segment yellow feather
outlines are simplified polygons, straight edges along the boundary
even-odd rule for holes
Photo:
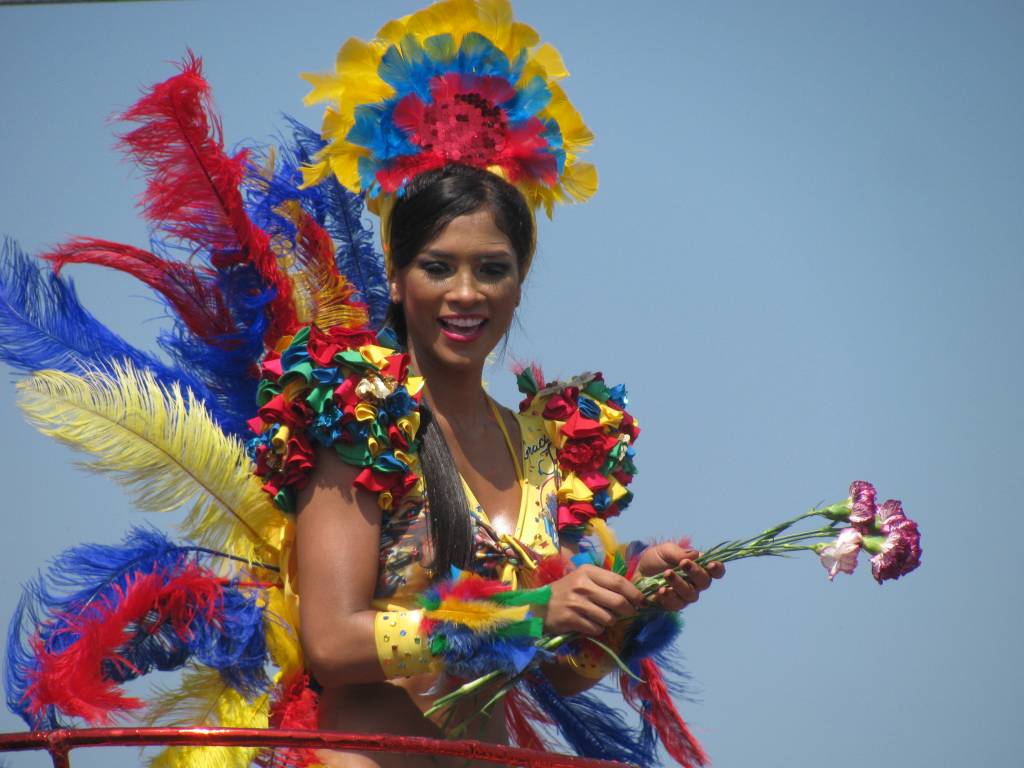
[[[332,170],[329,162],[327,160],[310,165],[303,165],[300,169],[303,180],[299,188],[304,189],[315,185],[321,182],[330,176]],[[339,177],[344,185],[345,181]]]
[[[519,52],[509,50],[511,28],[513,21],[513,12],[508,0],[477,0],[478,30],[489,39],[500,49],[508,55],[513,56]]]
[[[594,139],[593,134],[585,124],[577,110],[573,106],[562,88],[557,83],[551,82],[549,86],[552,96],[550,101],[542,113],[545,117],[549,117],[557,122],[563,139],[568,158],[572,160],[578,152],[590,145]]]
[[[162,388],[149,373],[129,367],[116,367],[112,374],[93,372],[82,377],[52,370],[39,372],[18,384],[18,402],[30,422],[45,434],[74,449],[92,455],[82,463],[87,469],[109,474],[126,489],[137,507],[148,512],[169,512],[188,508],[188,515],[182,526],[184,534],[197,543],[243,557],[274,564],[280,555],[276,545],[286,518],[272,504],[251,473],[252,466],[239,440],[225,435],[190,391]]]
[[[291,589],[282,589],[274,587],[266,591],[267,610],[272,615],[266,624],[266,641],[273,661],[281,669],[282,676],[289,677],[302,669],[303,661],[301,646],[297,634],[299,623],[298,598]]]
[[[594,517],[589,520],[587,524],[588,532],[597,536],[606,555],[612,557],[618,550],[618,542],[613,532],[603,519]]]
[[[224,682],[215,670],[193,668],[183,672],[181,685],[175,690],[157,688],[155,702],[150,706],[145,719],[147,725],[169,727],[217,727],[268,728],[269,693],[250,702]],[[149,768],[244,768],[250,765],[260,750],[256,748],[226,747],[169,747],[149,761]]]
[[[382,41],[389,43],[397,43],[405,33],[405,22],[408,17],[392,20],[388,22],[378,30],[376,37]]]
[[[341,113],[328,106],[325,112],[323,123],[324,132],[341,135],[347,134],[354,123],[354,113]]]
[[[351,36],[342,46],[339,50],[335,62],[335,70],[339,75],[343,75],[351,68],[362,68],[364,73],[375,73],[379,64],[382,52],[377,50],[373,44]]]
[[[548,43],[544,43],[531,54],[531,62],[536,64],[543,69],[545,75],[547,80],[556,80],[565,78],[569,75],[562,58],[560,54],[555,47]]]
[[[278,265],[292,284],[292,296],[299,321],[305,324],[312,323],[323,329],[339,326],[346,328],[362,327],[369,321],[365,310],[349,301],[355,289],[339,274],[335,265],[333,243],[328,241],[330,253],[326,255],[326,263],[314,259],[287,236],[277,236],[271,244],[278,259]],[[275,209],[276,213],[289,220],[301,232],[306,215],[298,200],[286,200]]]
[[[508,54],[513,58],[518,55],[521,50],[531,48],[538,45],[540,41],[539,35],[533,27],[521,22],[513,22],[510,29],[508,47]]]
[[[465,601],[448,598],[443,601],[438,609],[425,611],[425,617],[435,620],[462,624],[478,632],[488,631],[512,622],[521,621],[528,616],[529,606],[499,607],[493,604],[476,601]]]
[[[359,157],[369,156],[369,150],[351,145],[332,144],[326,148],[329,159],[329,170],[334,173],[340,183],[352,192],[360,192],[360,178],[358,169]],[[306,184],[306,176],[304,171],[304,184]]]
[[[300,77],[310,83],[312,89],[303,99],[305,106],[311,106],[323,101],[335,100],[342,89],[342,79],[334,74],[301,73]]]
[[[563,190],[576,202],[582,202],[590,198],[596,193],[598,186],[598,178],[596,168],[590,163],[580,162],[571,165],[567,165],[561,181]]]

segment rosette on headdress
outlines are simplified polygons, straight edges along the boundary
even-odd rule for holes
[[[306,185],[314,184],[333,174],[348,189],[365,192],[371,208],[386,218],[391,202],[417,174],[457,162],[489,170],[518,187],[534,210],[542,205],[550,217],[555,202],[586,201],[598,188],[594,165],[579,161],[578,154],[591,142],[593,136],[557,82],[568,75],[559,53],[528,26],[514,20],[508,0],[445,0],[401,19],[387,23],[370,42],[351,37],[339,50],[333,75],[303,75],[314,86],[305,103],[330,102],[321,128],[327,144],[303,173]]]

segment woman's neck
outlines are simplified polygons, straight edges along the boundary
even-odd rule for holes
[[[430,407],[442,422],[457,430],[464,431],[480,425],[484,419],[489,418],[489,409],[487,397],[482,385],[482,367],[475,367],[454,369],[450,366],[434,364],[430,361],[418,359],[411,347],[410,353],[414,370],[425,379],[425,394]]]

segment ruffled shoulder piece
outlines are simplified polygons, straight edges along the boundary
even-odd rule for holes
[[[520,405],[520,413],[541,417],[556,454],[559,478],[557,524],[560,533],[571,537],[581,535],[592,519],[605,519],[618,515],[633,499],[628,487],[636,473],[633,444],[639,433],[637,422],[625,409],[628,402],[625,385],[608,387],[601,373],[585,373],[563,382],[557,381],[546,385],[538,366],[528,366],[517,372],[518,388],[526,396]]]
[[[336,327],[324,331],[311,324],[285,340],[262,363],[258,394],[259,414],[248,423],[257,435],[246,444],[256,466],[255,474],[264,480],[263,487],[281,510],[294,512],[296,493],[307,485],[315,464],[314,445],[330,448],[346,463],[362,468],[353,484],[377,495],[379,505],[385,512],[413,493],[422,494],[417,454],[423,379],[410,373],[408,355],[397,349],[391,338],[363,330],[352,330]]]

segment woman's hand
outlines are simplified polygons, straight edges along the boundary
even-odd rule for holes
[[[699,594],[710,586],[711,580],[721,578],[725,572],[724,564],[712,561],[705,569],[695,562],[701,553],[694,550],[685,548],[673,542],[663,542],[649,547],[642,553],[636,570],[637,574],[644,577],[665,574],[667,581],[667,585],[651,596],[651,600],[665,610],[676,611],[698,600]],[[686,579],[674,571],[680,567],[686,574]]]
[[[593,565],[583,565],[550,585],[552,593],[544,615],[544,629],[549,634],[559,634],[575,632],[590,636],[599,635],[620,618],[627,618],[636,614],[638,608],[644,601],[643,595],[629,580],[615,573]]]

